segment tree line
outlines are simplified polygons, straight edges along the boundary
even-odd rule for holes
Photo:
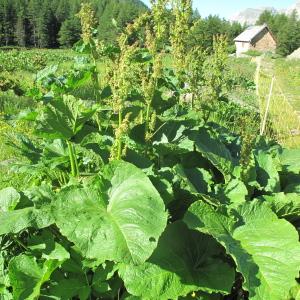
[[[81,0],[0,0],[0,46],[12,46],[31,47],[46,48],[69,47],[79,40],[81,31],[79,19],[76,16],[80,9]],[[119,28],[122,28],[126,23],[131,21],[141,13],[148,9],[140,0],[92,0],[91,2],[96,13],[96,17],[101,21],[98,30],[99,37],[110,42],[115,38]],[[117,26],[112,26],[112,19],[116,20]]]
[[[79,18],[76,16],[79,11],[82,0],[0,0],[0,46],[12,46],[46,48],[71,47],[74,43],[80,39],[81,28]],[[97,20],[100,22],[97,31],[98,37],[108,43],[114,43],[118,34],[127,23],[130,22],[148,9],[140,0],[90,0],[96,13]],[[235,51],[233,39],[245,29],[246,27],[236,22],[232,23],[219,17],[211,15],[205,18],[201,18],[199,11],[195,10],[191,22],[191,26],[194,25],[194,33],[190,41],[191,46],[196,45],[202,46],[205,49],[212,49],[213,36],[222,34],[228,37],[231,52]],[[260,17],[257,24],[267,23],[277,40],[278,44],[277,52],[281,55],[288,55],[296,49],[300,47],[300,20],[295,12],[290,15],[280,14],[269,11],[265,11]],[[115,20],[114,25],[112,20]]]
[[[275,36],[278,44],[277,53],[283,56],[285,56],[291,53],[300,47],[300,20],[298,16],[296,11],[289,15],[281,13],[274,13],[270,11],[266,11],[261,14],[257,23],[258,25],[267,24],[272,32]]]
[[[213,37],[218,35],[222,35],[227,37],[228,43],[230,48],[228,52],[235,52],[234,38],[238,35],[245,30],[246,26],[241,24],[237,22],[231,22],[227,20],[216,15],[210,15],[206,18],[202,18],[197,10],[193,13],[193,18],[194,28],[192,38],[190,42],[192,46],[196,45],[200,46],[204,49],[212,49],[213,45]]]
[[[81,28],[79,18],[76,16],[80,9],[82,0],[0,0],[0,46],[12,46],[46,48],[71,47],[74,43],[80,39]],[[90,0],[93,6],[99,25],[97,29],[97,34],[100,39],[108,43],[114,43],[118,34],[127,23],[130,22],[148,9],[140,0]],[[234,37],[241,33],[244,27],[238,23],[232,23],[217,16],[212,15],[206,18],[201,18],[198,11],[194,11],[190,26],[194,25],[194,34],[190,41],[191,46],[196,44],[206,49],[211,49],[213,42],[213,36],[222,34],[227,36],[232,47]]]

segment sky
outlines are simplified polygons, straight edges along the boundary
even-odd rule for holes
[[[194,7],[197,8],[201,15],[202,16],[207,16],[210,14],[214,14],[218,15],[222,17],[229,18],[238,12],[247,8],[270,7],[274,7],[278,9],[286,8],[294,4],[297,0],[194,0]],[[149,0],[141,0],[148,5],[149,5]]]

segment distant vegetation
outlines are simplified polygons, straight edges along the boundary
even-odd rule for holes
[[[194,14],[194,22],[195,22],[193,34],[191,37],[191,44],[194,46],[200,46],[207,50],[207,48],[211,49],[213,44],[213,36],[219,35],[223,35],[227,37],[229,44],[230,48],[230,52],[234,52],[235,48],[233,40],[237,36],[245,29],[245,26],[237,22],[232,23],[215,15],[211,15],[205,18],[201,18],[197,10]]]

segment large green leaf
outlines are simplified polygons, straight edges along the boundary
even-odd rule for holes
[[[42,264],[37,262],[35,258],[30,256],[24,255],[22,254],[12,259],[9,264],[9,274],[10,282],[13,288],[13,296],[14,300],[33,300],[38,299],[42,285],[50,279],[50,277],[54,270],[58,268],[67,257],[67,255],[64,255],[62,260],[56,259],[51,259],[47,260]]]
[[[250,203],[246,203],[230,214],[220,210],[214,210],[211,206],[200,201],[198,201],[191,206],[184,219],[190,228],[211,235],[225,247],[228,254],[232,256],[236,263],[238,271],[241,272],[244,278],[244,288],[249,291],[250,299],[256,299],[263,300],[267,299],[278,300],[285,299],[290,289],[295,283],[295,278],[299,276],[300,262],[300,245],[298,241],[298,234],[292,225],[283,219],[278,219],[268,206],[258,201],[254,201]]]
[[[43,156],[41,158],[42,163],[46,166],[51,169],[54,169],[59,166],[65,164],[69,162],[69,155],[67,143],[63,140],[59,139],[57,139],[53,141],[53,142],[45,144],[43,152]]]
[[[210,185],[213,183],[211,174],[209,172],[202,168],[185,168],[181,165],[179,164],[174,167],[176,174],[180,179],[182,183],[181,187],[191,192],[192,193],[199,194],[208,194],[211,190],[211,189]]]
[[[20,195],[14,188],[10,187],[3,189],[0,192],[0,213],[2,212],[6,212],[14,210],[18,203],[20,199]]]
[[[156,247],[158,239],[166,226],[167,216],[162,199],[146,175],[136,167],[128,163],[122,162],[115,162],[107,166],[100,181],[96,185],[83,188],[74,187],[66,189],[59,194],[56,203],[55,216],[57,225],[65,236],[77,246],[85,257],[103,262],[107,260],[141,263],[148,259]]]
[[[298,149],[283,149],[283,150],[279,157],[283,168],[283,171],[288,172],[290,172],[298,174],[300,173],[300,150]]]
[[[184,296],[191,292],[200,290],[210,292],[219,292],[225,294],[230,293],[234,280],[235,273],[233,268],[232,268],[220,258],[223,251],[219,245],[210,237],[188,229],[184,223],[180,221],[167,226],[168,227],[159,240],[158,246],[148,261],[143,264],[138,266],[128,265],[122,265],[119,272],[125,283],[126,288],[130,293],[143,299],[176,299],[180,296]]]
[[[226,184],[215,185],[215,193],[214,197],[220,201],[220,203],[235,206],[237,206],[245,202],[246,198],[248,195],[248,191],[244,183],[237,179],[232,180]]]
[[[49,66],[48,66],[37,73],[36,77],[36,81],[39,82],[45,79],[51,75],[55,74],[56,70],[57,72],[58,66],[59,65],[51,65]]]
[[[194,130],[189,134],[189,138],[195,143],[196,149],[216,167],[224,176],[226,180],[230,179],[232,175],[238,175],[239,172],[238,167],[238,161],[232,157],[230,152],[223,143],[218,140],[207,128],[202,127],[198,131]]]
[[[259,150],[254,153],[256,165],[257,180],[263,189],[268,192],[279,192],[280,190],[280,180],[278,170],[278,161],[274,158],[272,154],[267,152],[263,150]]]
[[[33,204],[34,202],[34,206],[38,208],[44,207],[44,208],[51,204],[52,200],[55,198],[55,194],[52,190],[51,186],[50,186],[46,184],[42,184],[41,186],[34,186],[24,191],[24,193]]]
[[[24,229],[29,227],[38,228],[43,228],[48,226],[54,223],[54,219],[51,213],[50,207],[45,207],[42,209],[37,209],[33,207],[29,207],[22,209],[1,213],[0,214],[0,235],[11,233],[17,233]]]
[[[53,233],[50,231],[46,230],[41,231],[41,233],[30,237],[27,242],[27,246],[30,250],[33,255],[37,257],[41,257],[48,260],[55,260],[64,261],[70,258],[70,255],[63,246],[56,242],[55,242]]]
[[[283,194],[285,193],[276,193],[276,194],[268,196],[262,196],[261,198],[266,201],[266,202],[277,215],[277,216],[281,218],[285,218],[291,222],[300,219],[300,195],[295,193]]]
[[[48,293],[50,300],[52,297],[56,297],[55,299],[63,300],[76,299],[85,300],[90,299],[91,287],[90,287],[84,274],[71,274],[67,278],[63,278],[57,281],[53,281],[50,286]]]
[[[10,285],[9,283],[9,279],[7,274],[7,270],[5,268],[5,261],[2,252],[0,254],[0,300],[6,300],[5,297],[7,297],[7,300],[11,299],[13,297],[9,298],[9,294],[7,290],[7,289]],[[1,296],[4,295],[3,297]]]
[[[159,153],[164,155],[167,154],[171,154],[173,155],[185,153],[193,151],[194,147],[194,143],[188,138],[187,133],[189,123],[185,121],[169,121],[162,125],[159,129],[154,135],[153,140],[153,146],[155,150]]]
[[[69,95],[64,95],[62,100],[60,99],[53,101],[46,106],[42,114],[38,120],[37,132],[41,137],[53,139],[62,139],[69,140],[77,133],[81,130],[86,121],[90,119],[95,112],[95,110],[87,108],[84,104],[82,100],[77,99],[73,96]]]

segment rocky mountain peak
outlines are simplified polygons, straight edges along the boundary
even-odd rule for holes
[[[255,24],[261,14],[266,10],[272,11],[274,13],[284,13],[289,14],[296,10],[299,16],[300,16],[300,0],[297,0],[295,4],[282,10],[277,10],[273,7],[266,7],[252,8],[248,8],[244,10],[239,12],[230,18],[231,21],[236,21],[242,24],[253,25]]]

